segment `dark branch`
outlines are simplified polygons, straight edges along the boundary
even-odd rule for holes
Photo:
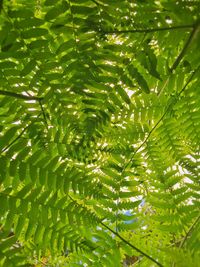
[[[187,239],[194,229],[196,225],[196,223],[197,225],[200,219],[200,214],[189,229],[187,233],[186,234],[185,238],[183,240],[180,244],[179,248],[183,247],[183,246]]]
[[[8,150],[8,148],[10,148],[19,138],[20,140],[20,138],[28,128],[30,125],[28,125],[28,126],[24,128],[20,134],[12,141],[5,147],[2,149],[2,152],[6,152],[4,151]]]
[[[167,27],[159,28],[145,29],[141,29],[125,30],[120,30],[106,31],[102,31],[102,33],[107,34],[113,34],[130,33],[147,33],[163,31],[167,31],[181,29],[185,29],[194,28],[194,25],[176,25],[178,26]]]
[[[196,24],[193,28],[193,30],[192,30],[190,35],[182,50],[175,61],[170,69],[170,72],[173,72],[177,67],[186,53],[189,47],[193,41],[196,34],[199,28],[199,24]]]
[[[147,258],[158,265],[158,266],[163,267],[163,265],[153,258],[144,252],[142,251],[138,248],[133,245],[125,239],[119,234],[106,225],[102,222],[100,223],[111,232],[117,236],[119,238],[125,243],[129,246],[135,250],[139,253]]]
[[[161,89],[158,93],[157,95],[160,96],[163,91],[167,85],[172,72],[176,69],[180,62],[182,60],[186,53],[189,47],[193,41],[197,32],[198,32],[199,28],[199,23],[198,23],[194,25],[192,32],[191,32],[189,37],[182,50],[174,62],[171,68],[170,69],[170,74],[166,81],[165,82],[164,86]]]
[[[102,4],[99,3],[95,0],[90,0],[98,6]]]
[[[32,124],[36,122],[34,121],[33,121],[28,125],[26,126],[18,136],[5,147],[2,149],[1,153],[2,153],[9,149],[15,142],[21,138],[21,137]],[[41,113],[37,116],[40,117]]]
[[[12,97],[25,100],[33,100],[40,101],[44,99],[42,97],[28,96],[20,94],[13,92],[8,91],[0,90],[0,95],[9,96],[7,97]]]
[[[195,70],[193,72],[186,83],[182,89],[178,94],[176,100],[174,101],[166,107],[165,111],[161,117],[150,131],[145,139],[139,147],[137,148],[128,162],[124,167],[123,170],[123,172],[132,161],[137,153],[146,143],[150,137],[151,135],[157,127],[161,122],[168,112],[172,107],[178,100],[178,98],[187,87],[188,85],[192,80],[194,76],[198,71],[200,68],[200,66]]]
[[[197,70],[194,70],[190,77],[182,89],[178,94],[178,98],[180,96],[187,87],[190,82],[191,82],[195,75],[200,69],[200,65],[195,69]]]
[[[39,105],[40,105],[43,116],[44,120],[47,130],[48,130],[48,124],[45,112],[42,104],[41,100],[39,100]]]

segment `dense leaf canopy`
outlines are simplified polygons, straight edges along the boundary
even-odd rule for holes
[[[0,2],[0,187],[0,266],[6,267],[29,266],[93,266],[97,267],[146,266],[198,267],[200,263],[200,218],[199,214],[200,126],[200,1],[178,0],[159,1],[102,0],[5,0]]]

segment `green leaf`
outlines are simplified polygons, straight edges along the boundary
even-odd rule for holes
[[[0,266],[13,267],[39,265],[56,266],[108,266],[112,267],[129,266],[159,266],[194,267],[199,266],[199,161],[200,119],[199,60],[200,56],[199,27],[199,5],[194,1],[176,1],[56,0],[32,1],[18,0],[16,1],[0,1],[1,20],[0,24],[0,190]]]
[[[11,228],[14,220],[15,214],[11,212],[7,214],[6,219],[6,223],[4,225],[4,229],[6,232],[6,230],[10,231]]]
[[[6,131],[6,133],[4,135],[0,140],[0,150],[1,150],[9,145],[10,142],[12,141],[14,136],[16,135],[18,128],[16,125],[15,127],[13,127]]]
[[[18,219],[15,230],[15,237],[18,238],[19,238],[20,235],[22,231],[25,224],[25,220],[24,220],[23,216],[19,216]]]
[[[150,64],[149,65],[149,71],[151,75],[160,80],[161,80],[161,79],[160,75],[157,70],[157,59],[154,53],[153,54],[153,50],[149,48],[149,49],[146,50],[148,58]]]
[[[32,28],[34,29],[27,30],[22,32],[22,37],[25,39],[35,38],[39,37],[44,36],[47,34],[48,34],[48,30],[43,28]]]
[[[44,230],[45,229],[44,226],[39,224],[36,229],[34,236],[34,242],[37,244],[42,242],[42,241]]]
[[[32,60],[26,64],[21,72],[21,75],[24,76],[28,75],[31,71],[33,71],[36,65],[36,61],[34,60]]]
[[[61,44],[58,49],[57,52],[58,53],[66,52],[67,50],[75,48],[74,47],[75,43],[74,39],[71,39]]]
[[[9,11],[8,15],[10,16],[8,17],[15,18],[26,18],[34,16],[34,14],[31,9],[23,8],[24,9],[12,10],[14,11]]]
[[[31,183],[27,185],[22,188],[16,195],[17,197],[21,198],[25,198],[25,196],[29,193],[32,188],[33,185]]]
[[[30,220],[29,221],[28,226],[26,230],[25,237],[26,240],[29,240],[30,239],[33,234],[34,236],[35,228],[35,223]]]
[[[15,21],[15,24],[17,28],[22,29],[35,27],[43,25],[45,22],[41,19],[35,17],[31,18],[30,19],[28,15],[25,19],[17,21]]]
[[[45,3],[46,6],[52,6],[56,4],[57,2],[57,0],[46,0]]]
[[[27,164],[22,162],[19,164],[19,178],[22,182],[23,181],[26,179],[27,168]]]
[[[122,178],[121,175],[111,170],[111,168],[101,168],[101,169],[104,173],[110,177],[115,178],[113,179],[118,179],[118,180]]]
[[[137,68],[132,65],[131,64],[128,68],[131,75],[137,82],[141,89],[142,90],[146,93],[148,93],[146,94],[150,93],[150,90],[146,81],[142,75],[138,72]]]
[[[17,64],[11,61],[3,61],[5,62],[0,62],[0,67],[1,69],[14,68],[16,65]]]
[[[0,211],[0,215],[3,216],[5,216],[3,215],[7,212],[9,205],[8,206],[8,201],[7,197],[3,196],[5,195],[0,195],[0,202],[2,206]]]
[[[131,101],[130,100],[128,95],[124,89],[120,86],[117,86],[116,89],[119,94],[124,101],[128,104],[130,104]]]
[[[128,198],[138,196],[140,195],[140,193],[136,191],[132,191],[130,192],[120,192],[119,195],[121,198]]]
[[[66,11],[64,10],[62,4],[61,6],[57,6],[56,8],[54,7],[47,12],[45,16],[45,20],[46,20],[48,21],[56,18],[60,15]]]
[[[2,251],[6,250],[13,245],[16,241],[16,237],[13,235],[14,236],[9,236],[11,237],[4,239],[6,240],[2,240],[4,241],[0,243],[0,250]]]

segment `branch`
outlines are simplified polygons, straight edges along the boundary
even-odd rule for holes
[[[198,21],[193,27],[193,28],[192,32],[191,32],[189,37],[182,50],[176,59],[169,71],[170,73],[169,77],[168,77],[160,91],[158,92],[157,96],[160,96],[163,91],[167,85],[169,81],[169,79],[172,73],[177,67],[182,59],[185,55],[189,47],[193,41],[200,27],[199,27],[200,25]]]
[[[186,53],[186,52],[193,41],[195,36],[199,29],[199,23],[197,23],[197,24],[193,26],[193,29],[189,37],[182,50],[175,61],[170,69],[171,74],[177,67],[182,59]]]
[[[177,98],[175,101],[176,102],[173,102],[167,106],[165,111],[161,117],[150,131],[145,139],[139,147],[137,148],[128,162],[124,167],[123,170],[124,171],[128,165],[132,162],[133,159],[136,154],[143,146],[147,142],[151,135],[163,119],[171,108],[178,100],[178,98],[181,94],[187,87],[188,85],[192,80],[194,76],[200,68],[200,66],[198,67],[197,68],[197,69],[193,71],[193,72],[184,86],[180,92],[178,93]]]
[[[194,70],[190,77],[182,89],[178,94],[178,98],[180,96],[187,87],[188,85],[192,80],[195,75],[199,70],[200,69],[200,65],[195,69],[197,70]]]
[[[44,99],[42,97],[28,96],[24,95],[9,91],[0,90],[0,95],[4,95],[10,97],[12,97],[25,100],[33,100],[40,101]]]
[[[29,125],[27,126],[26,126],[18,136],[5,147],[3,148],[1,152],[3,153],[4,152],[7,150],[8,150],[8,148],[12,146],[19,138],[20,140],[20,138],[28,128],[30,125]]]
[[[1,153],[5,152],[5,151],[9,149],[7,148],[10,148],[17,140],[21,138],[21,137],[28,128],[34,123],[36,122],[34,121],[33,121],[28,125],[26,126],[18,136],[5,147],[2,149]],[[37,116],[40,117],[41,113]]]
[[[163,31],[168,31],[172,30],[183,29],[194,28],[194,25],[188,24],[190,25],[180,25],[169,27],[158,28],[146,29],[141,29],[125,30],[121,30],[105,31],[101,31],[105,34],[113,34],[130,33],[147,33]]]
[[[196,225],[200,219],[200,214],[195,221],[191,226],[186,234],[185,238],[184,238],[180,244],[179,248],[182,248],[188,237],[192,232],[194,229]]]
[[[117,236],[119,238],[125,243],[129,246],[135,250],[139,253],[141,254],[150,260],[158,265],[158,266],[163,267],[164,267],[163,265],[156,260],[154,259],[150,256],[144,252],[140,250],[140,249],[136,247],[126,240],[119,234],[106,225],[102,222],[100,223],[111,232]]]
[[[48,124],[45,112],[42,104],[41,100],[39,100],[39,103],[43,116],[46,128],[48,131]]]
[[[133,245],[125,239],[119,234],[115,231],[110,228],[110,227],[106,225],[102,222],[103,220],[102,218],[100,221],[100,224],[106,228],[111,232],[117,236],[119,238],[126,244],[135,250],[139,253],[143,255],[144,256],[158,265],[158,266],[163,267],[165,267],[160,263],[144,252],[142,251],[138,248]],[[74,202],[77,202],[71,197],[68,193],[69,198]]]
[[[99,5],[103,6],[103,5],[99,3],[95,0],[90,0],[98,6],[101,6]]]

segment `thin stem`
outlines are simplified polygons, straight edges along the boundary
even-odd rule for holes
[[[9,96],[7,97],[12,97],[25,100],[32,100],[41,101],[43,98],[42,97],[28,96],[16,93],[9,91],[0,90],[0,95]]]
[[[190,77],[182,89],[179,93],[178,96],[180,96],[187,87],[188,85],[192,80],[195,74],[199,71],[200,67],[200,65],[195,69],[197,70],[194,70]]]
[[[73,32],[73,36],[75,43],[75,44],[74,48],[77,54],[79,60],[79,52],[77,44],[77,38],[76,29],[74,21],[74,15],[72,11],[71,3],[70,1],[72,0],[67,1],[69,2],[69,6],[71,17]]]
[[[138,248],[133,245],[125,239],[119,234],[115,231],[113,230],[102,222],[100,223],[111,232],[114,234],[125,243],[129,246],[135,250],[139,253],[141,254],[150,260],[158,265],[158,266],[163,267],[163,265],[153,258],[144,252],[142,251]]]
[[[2,149],[2,152],[6,152],[4,151],[8,150],[8,148],[12,146],[24,133],[30,125],[28,125],[28,126],[24,128],[20,134],[10,143],[5,147]]]
[[[90,0],[98,6],[101,6],[99,5],[103,6],[103,5],[99,3],[95,0]]]
[[[185,243],[187,239],[194,229],[196,225],[199,221],[200,219],[200,214],[191,226],[186,234],[184,238],[180,244],[179,248],[182,248]]]
[[[193,41],[196,34],[199,28],[199,24],[196,24],[193,28],[192,32],[191,32],[189,37],[183,48],[175,61],[170,69],[171,74],[177,67],[186,53],[189,47]]]
[[[39,105],[40,105],[43,116],[46,128],[48,131],[48,124],[45,112],[41,101],[39,101]]]
[[[182,248],[188,237],[192,232],[196,225],[200,219],[200,214],[197,219],[195,221],[191,226],[183,239],[180,243],[179,248]],[[176,263],[174,261],[172,264],[172,267],[175,267]]]
[[[181,29],[185,29],[192,28],[195,26],[190,24],[188,25],[180,25],[169,27],[158,28],[146,29],[141,29],[125,30],[121,30],[105,31],[101,31],[105,34],[113,34],[130,33],[147,33],[163,31],[167,31]]]
[[[187,87],[188,85],[192,80],[194,76],[197,72],[199,70],[200,66],[195,70],[194,70],[190,77],[182,89],[179,93],[176,100],[167,106],[165,112],[163,114],[154,126],[150,131],[145,139],[139,147],[137,148],[128,162],[124,167],[123,170],[125,170],[129,164],[133,161],[133,159],[136,154],[146,143],[150,137],[151,135],[163,119],[171,108],[178,100],[178,98]]]
[[[170,69],[170,73],[169,77],[168,77],[160,91],[159,91],[157,95],[160,96],[167,85],[169,81],[170,77],[173,72],[178,66],[181,61],[185,55],[189,47],[193,41],[197,32],[199,28],[199,24],[198,23],[194,25],[193,28],[192,32],[191,32],[189,37],[183,48]]]
[[[164,84],[160,90],[157,94],[157,96],[160,96],[168,84],[169,80],[171,76],[171,71],[170,74],[166,80]]]
[[[26,126],[18,136],[5,147],[2,149],[1,153],[5,152],[7,150],[18,140],[19,140],[26,130],[34,123],[36,122],[34,121],[33,121],[28,125]],[[37,116],[39,117],[41,114],[41,113]]]

